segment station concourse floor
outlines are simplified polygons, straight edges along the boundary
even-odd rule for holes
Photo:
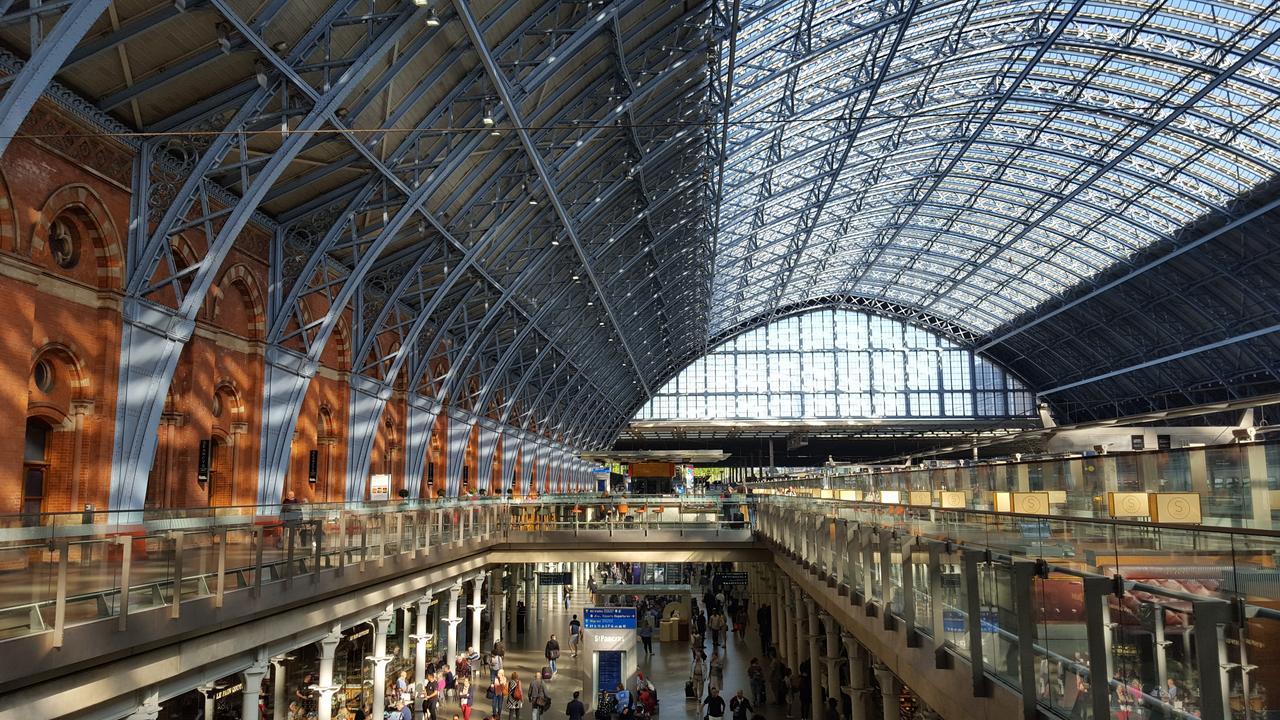
[[[507,652],[504,663],[507,674],[515,669],[524,686],[545,663],[543,652],[548,635],[554,631],[563,649],[558,674],[548,687],[553,701],[551,711],[542,716],[554,720],[565,717],[564,710],[574,690],[582,690],[590,659],[584,651],[576,660],[568,649],[568,623],[575,612],[581,620],[583,606],[579,601],[589,596],[585,587],[576,590],[571,609],[566,611],[557,597],[554,609],[549,608],[550,593],[543,592],[540,622],[535,623],[531,607],[529,618],[529,632],[515,639],[507,638]],[[638,668],[656,686],[660,705],[657,717],[663,720],[702,720],[704,713],[702,705],[684,699],[684,685],[689,676],[691,653],[688,641],[660,643],[655,637],[653,644],[654,653],[651,657],[644,655],[642,646],[637,642]],[[746,671],[751,656],[760,656],[760,637],[753,627],[749,627],[745,641],[729,637],[725,657],[725,688],[720,692],[728,700],[739,688],[751,696]],[[486,674],[474,694],[476,704],[471,720],[481,720],[492,709],[482,690],[489,685]],[[770,705],[755,710],[770,720],[784,720],[786,713],[784,706]],[[588,699],[585,691],[582,698],[588,709],[588,720],[595,708],[594,698]],[[446,704],[447,719],[457,709],[456,700]],[[521,720],[529,720],[531,716],[527,703],[521,711]],[[710,656],[710,640],[705,645]]]

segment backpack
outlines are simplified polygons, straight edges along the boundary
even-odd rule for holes
[[[518,681],[511,686],[510,695],[513,700],[519,701],[523,699],[523,694],[521,685]]]

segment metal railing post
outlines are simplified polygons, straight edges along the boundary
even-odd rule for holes
[[[225,590],[227,545],[228,532],[227,528],[220,528],[212,535],[218,544],[217,553],[217,564],[216,587],[214,598],[214,607],[219,609],[223,606]]]
[[[132,537],[126,535],[115,538],[116,542],[121,545],[121,560],[120,583],[118,597],[119,601],[117,631],[125,631],[127,627],[127,618],[129,611],[130,597]]]
[[[183,549],[184,533],[180,531],[174,531],[169,533],[169,538],[173,545],[173,573],[170,612],[170,619],[179,619],[182,593],[183,565]]]
[[[1111,631],[1109,597],[1115,589],[1118,579],[1094,576],[1086,576],[1083,580],[1087,645],[1089,653],[1090,693],[1093,716],[1098,719],[1111,717]]]
[[[1227,601],[1219,599],[1208,599],[1192,603],[1194,618],[1194,629],[1196,644],[1196,662],[1199,670],[1201,717],[1207,720],[1224,720],[1232,717],[1229,702],[1227,671],[1229,666],[1224,628],[1231,620],[1231,607]]]
[[[254,565],[255,569],[254,572],[253,597],[261,597],[263,567],[263,560],[265,536],[265,528],[261,526],[255,526],[253,531]]]
[[[983,643],[981,621],[981,603],[978,573],[979,564],[985,561],[987,555],[984,551],[966,548],[962,552],[962,582],[969,640],[968,649],[971,666],[972,689],[975,697],[987,697],[989,690],[983,660]]]
[[[60,539],[55,542],[55,549],[57,553],[57,569],[54,622],[52,646],[58,648],[62,647],[66,615],[67,584],[69,545],[67,539]]]
[[[1032,560],[1014,560],[1012,569],[1014,610],[1016,615],[1019,682],[1023,715],[1026,720],[1035,720],[1038,716],[1037,708],[1036,657],[1035,653],[1036,627],[1033,601],[1036,564]]]

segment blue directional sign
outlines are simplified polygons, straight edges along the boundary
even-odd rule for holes
[[[635,608],[608,607],[606,608],[584,608],[583,626],[587,629],[637,629],[637,617]]]

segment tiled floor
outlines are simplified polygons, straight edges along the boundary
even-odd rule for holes
[[[576,604],[567,612],[557,603],[554,609],[543,605],[540,623],[534,624],[531,610],[530,625],[533,631],[513,641],[509,638],[505,665],[509,674],[514,669],[525,684],[544,665],[543,650],[548,634],[555,632],[566,650],[559,663],[559,673],[549,686],[553,701],[551,712],[543,716],[552,720],[565,717],[564,709],[574,690],[582,690],[589,661],[585,653],[574,660],[567,651],[568,622],[572,614],[582,615],[582,607]],[[655,637],[653,657],[639,656],[639,668],[657,687],[660,706],[658,717],[662,720],[702,720],[704,713],[699,704],[684,699],[684,683],[689,678],[690,650],[687,642],[659,643]],[[726,654],[725,689],[721,693],[727,698],[739,689],[749,696],[746,668],[751,657],[760,653],[759,636],[749,632],[745,641],[730,639]],[[782,720],[786,714],[782,707],[771,705],[760,711],[770,720]],[[490,710],[482,691],[478,691],[476,710],[472,719],[483,718],[480,713]],[[527,706],[521,716],[523,720],[530,718]],[[575,594],[580,598],[587,596],[584,590]],[[451,703],[446,710],[452,714],[454,707]],[[593,703],[588,702],[589,714],[594,708]]]

